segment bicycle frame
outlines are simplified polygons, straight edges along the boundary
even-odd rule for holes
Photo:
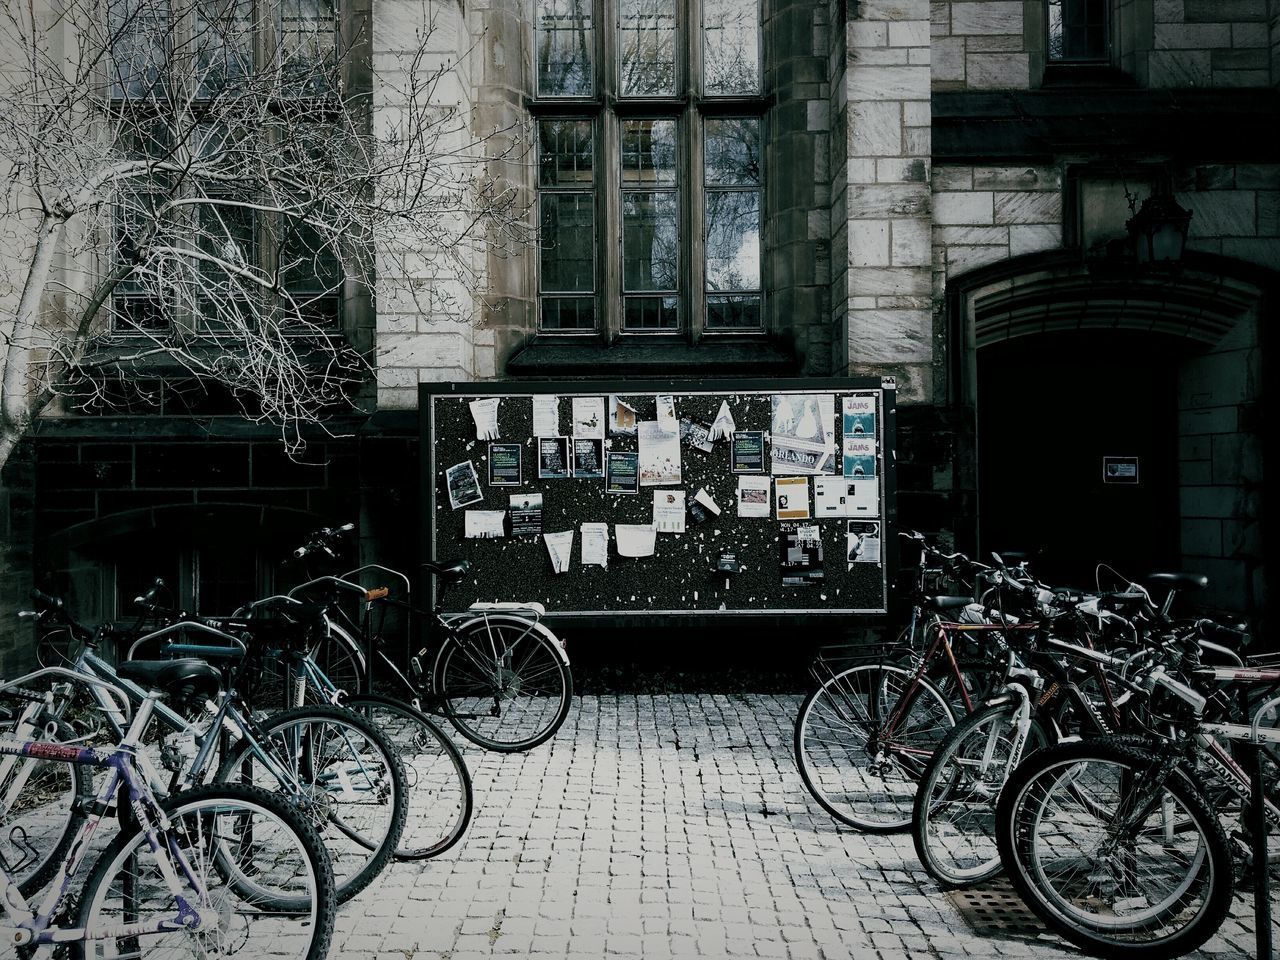
[[[202,898],[206,893],[191,866],[172,837],[167,836],[169,822],[143,777],[135,769],[138,741],[151,718],[156,700],[145,696],[121,742],[114,748],[77,747],[37,740],[0,738],[0,756],[43,759],[108,769],[108,775],[74,841],[67,861],[62,865],[40,904],[33,909],[6,872],[0,867],[0,901],[14,930],[7,940],[15,946],[51,947],[55,944],[103,939],[118,939],[200,928],[210,920],[186,898],[179,871]],[[140,923],[111,925],[93,929],[57,927],[52,921],[69,897],[73,881],[89,851],[92,839],[120,793],[127,795],[130,810],[142,828],[168,890],[175,897],[176,913],[172,918]],[[30,674],[4,686],[18,686],[51,674],[66,676],[71,672],[60,668],[50,668]],[[103,682],[73,675],[73,681],[90,683],[91,688]],[[162,844],[160,832],[166,833]]]

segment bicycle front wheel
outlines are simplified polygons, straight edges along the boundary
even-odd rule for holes
[[[296,808],[283,799],[251,786],[216,784],[176,794],[162,804],[171,826],[159,835],[165,859],[180,890],[172,890],[145,833],[137,829],[117,838],[99,858],[81,896],[78,924],[92,936],[128,925],[141,925],[156,932],[91,940],[74,945],[83,960],[121,960],[125,958],[236,957],[252,960],[262,957],[322,960],[329,949],[336,912],[335,887],[328,859],[319,837]],[[189,908],[200,912],[199,927],[172,929],[173,921]]]
[[[260,722],[263,741],[243,740],[234,747],[216,775],[217,782],[246,782],[284,795],[302,809],[319,832],[332,861],[340,904],[364,889],[388,863],[398,845],[407,817],[407,781],[404,767],[394,746],[372,722],[341,707],[305,706],[275,714]]]
[[[969,886],[993,877],[1001,869],[994,828],[995,807],[1001,790],[1018,761],[1047,745],[1047,734],[1033,719],[1017,759],[1012,756],[1017,705],[1012,703],[986,707],[962,719],[935,751],[916,794],[912,820],[913,839],[918,856],[930,875],[945,888]]]
[[[442,641],[433,674],[443,714],[462,735],[483,748],[504,753],[529,750],[553,736],[567,717],[572,697],[572,677],[561,651],[555,648],[555,641],[533,627],[532,622],[516,617],[491,617],[475,620],[454,630]]]
[[[1232,857],[1229,842],[1196,785],[1179,769],[1160,783],[1155,776],[1158,760],[1131,745],[1102,739],[1052,747],[1028,759],[1010,778],[996,808],[997,838],[1002,861],[1021,897],[1055,932],[1093,954],[1159,960],[1181,956],[1200,947],[1226,918],[1232,894]]]
[[[454,846],[465,833],[473,810],[473,794],[469,771],[459,750],[430,718],[410,705],[387,697],[367,695],[345,698],[343,705],[374,723],[394,746],[405,768],[408,786],[406,824],[394,856],[402,860],[420,860],[437,856]]]
[[[955,723],[954,715],[944,696],[925,679],[916,679],[914,671],[887,664],[867,664],[847,669],[825,681],[806,698],[796,719],[794,746],[801,777],[812,795],[833,816],[847,824],[869,832],[892,832],[909,825],[916,787],[935,748]]]

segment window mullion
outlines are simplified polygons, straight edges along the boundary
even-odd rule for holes
[[[688,188],[684,191],[686,208],[684,254],[686,260],[685,273],[687,289],[685,308],[687,318],[687,337],[696,344],[703,334],[704,292],[704,202],[705,190],[703,132],[701,118],[694,107],[690,106],[685,123],[686,165]]]
[[[600,279],[598,306],[603,320],[601,327],[606,342],[611,343],[617,339],[622,330],[622,265],[621,261],[622,241],[620,129],[616,116],[610,111],[604,109],[599,116],[600,170],[597,189],[597,215],[602,226],[598,235],[598,259]]]

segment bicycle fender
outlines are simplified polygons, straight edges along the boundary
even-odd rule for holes
[[[488,617],[482,616],[476,616],[460,619],[452,623],[455,629],[461,631],[478,622],[486,622],[511,623],[528,627],[534,632],[538,633],[548,641],[566,666],[571,664],[563,642],[541,622],[536,622],[520,617],[505,615],[489,615]]]

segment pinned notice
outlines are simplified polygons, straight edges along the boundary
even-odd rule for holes
[[[464,516],[464,538],[500,538],[504,536],[505,532],[504,528],[506,512],[501,510],[466,510]]]
[[[609,541],[608,524],[602,522],[596,523],[581,523],[582,544],[581,551],[581,561],[583,565],[596,565],[607,568],[608,564],[608,547]]]
[[[469,404],[470,411],[475,423],[477,439],[483,440],[499,439],[498,413],[500,398],[487,398],[473,401]]]
[[[775,496],[776,516],[777,520],[798,520],[810,518],[809,477],[775,477]]]
[[[534,436],[550,437],[560,435],[559,398],[554,395],[533,395],[532,432]]]
[[[768,476],[743,475],[738,477],[738,490],[737,494],[738,506],[738,516],[745,518],[768,518],[770,514],[770,500],[772,481]]]
[[[484,499],[480,488],[478,475],[472,461],[468,460],[450,467],[446,471],[446,482],[451,508],[455,510]]]
[[[654,490],[653,524],[657,531],[663,533],[684,533],[686,520],[686,494],[684,490]]]
[[[714,441],[726,439],[736,431],[736,424],[728,405],[727,399],[721,403],[716,417],[710,428],[710,439]]]
[[[609,431],[610,435],[635,436],[638,418],[635,409],[616,395],[611,395],[609,399]]]
[[[573,437],[596,438],[603,440],[605,434],[605,410],[603,397],[573,397],[572,401]]]
[[[571,561],[572,547],[575,532],[571,529],[563,532],[545,533],[543,537],[552,563],[553,570],[556,574],[567,572]]]
[[[653,525],[615,524],[615,537],[619,556],[635,558],[652,556],[655,552],[656,538],[656,530]]]

